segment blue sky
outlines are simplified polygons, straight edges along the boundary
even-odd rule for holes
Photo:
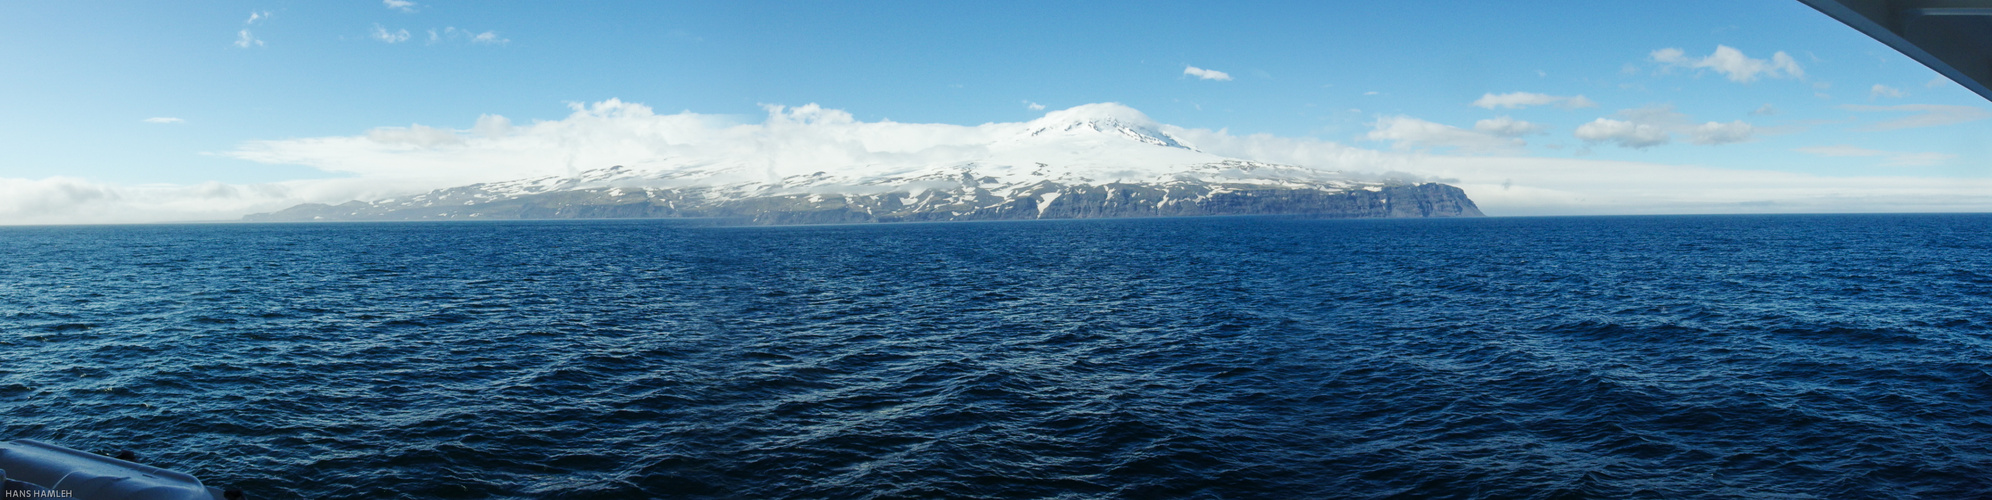
[[[1118,101],[1172,126],[1326,143],[1398,155],[1401,161],[1372,166],[1459,180],[1530,177],[1495,171],[1538,158],[1575,170],[1630,168],[1649,176],[1716,174],[1708,182],[1776,182],[1782,172],[1860,195],[1862,185],[1950,187],[1953,202],[1943,206],[1852,205],[1850,210],[1992,210],[1992,193],[1977,191],[1992,174],[1992,105],[1913,61],[1794,1],[1536,2],[1039,3],[417,2],[352,0],[333,2],[12,2],[0,7],[0,55],[9,76],[0,80],[0,196],[0,223],[135,220],[131,214],[64,215],[68,201],[43,191],[97,189],[113,200],[165,197],[163,187],[271,185],[356,176],[318,163],[245,159],[245,144],[363,135],[386,126],[470,130],[481,115],[501,115],[515,124],[569,119],[571,104],[617,99],[666,113],[685,111],[754,123],[768,114],[762,106],[819,104],[865,121],[964,124],[1024,121],[1080,104]],[[1788,195],[1757,193],[1699,203],[1693,196],[1654,194],[1642,205],[1541,202],[1468,188],[1494,214],[1747,212]],[[311,197],[293,193],[251,203],[184,212],[184,218],[219,217]],[[1606,171],[1579,184],[1544,187],[1568,194],[1594,188],[1598,198],[1651,182],[1614,186]],[[1668,189],[1694,191],[1685,180]]]

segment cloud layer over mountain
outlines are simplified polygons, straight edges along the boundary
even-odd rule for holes
[[[307,166],[346,177],[248,185],[212,183],[187,186],[115,186],[74,178],[0,179],[0,222],[33,224],[232,219],[246,213],[275,210],[301,203],[375,199],[457,185],[573,173],[617,164],[640,168],[665,164],[751,162],[769,176],[883,165],[916,165],[988,156],[1008,142],[1053,125],[1105,120],[1215,156],[1370,174],[1396,172],[1449,182],[1464,189],[1489,215],[1778,211],[1989,210],[1981,193],[1992,192],[1992,183],[1970,180],[1904,177],[1828,177],[1779,172],[1727,170],[1645,163],[1500,156],[1528,136],[1546,131],[1542,125],[1500,116],[1463,128],[1401,116],[1380,118],[1364,139],[1393,142],[1390,150],[1369,149],[1327,140],[1183,128],[1157,123],[1133,108],[1107,102],[1051,111],[1036,121],[965,125],[857,121],[849,112],[816,106],[766,106],[766,117],[755,123],[730,116],[691,113],[659,114],[642,104],[611,100],[573,107],[565,119],[516,123],[502,116],[484,115],[463,129],[426,126],[380,127],[358,135],[255,141],[218,154],[261,163]],[[1690,123],[1669,108],[1627,110],[1577,128],[1575,137],[1637,148],[1658,145],[1676,136],[1697,145],[1751,140],[1748,123]]]

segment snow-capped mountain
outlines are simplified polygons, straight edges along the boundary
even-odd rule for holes
[[[861,135],[789,148],[775,135],[766,136],[767,147],[753,151],[665,157],[565,175],[466,185],[406,197],[337,205],[309,204],[246,219],[271,221],[656,217],[737,217],[763,223],[865,222],[1204,215],[1295,214],[1340,217],[1395,217],[1478,216],[1481,212],[1456,188],[1439,184],[1359,181],[1338,172],[1229,158],[1202,152],[1170,135],[1144,113],[1110,102],[1057,111],[1030,122],[961,127],[959,137],[923,141],[920,150],[909,150],[886,139],[892,134]],[[891,127],[885,122],[866,126]]]

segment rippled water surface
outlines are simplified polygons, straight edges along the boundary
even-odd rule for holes
[[[711,227],[679,220],[0,228],[0,439],[32,438],[91,450],[138,449],[143,459],[266,498],[485,497],[999,498],[1594,497],[1985,497],[1992,487],[1992,215],[1847,215],[1341,220],[1222,218],[788,227]]]

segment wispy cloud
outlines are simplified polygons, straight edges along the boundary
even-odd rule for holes
[[[1027,109],[1034,111],[1040,111],[1046,109],[1046,106],[1029,100],[1023,101]]]
[[[1842,157],[1884,156],[1890,153],[1884,151],[1862,148],[1846,145],[1833,145],[1795,148],[1794,151],[1819,156]]]
[[[1200,68],[1193,66],[1187,66],[1183,71],[1183,75],[1193,76],[1203,80],[1208,80],[1229,81],[1233,79],[1229,74],[1221,71]]]
[[[176,124],[185,123],[185,120],[177,117],[151,117],[141,120],[146,123],[163,124]]]
[[[1487,108],[1492,111],[1496,108],[1507,108],[1512,111],[1516,108],[1530,108],[1530,106],[1554,106],[1568,110],[1576,108],[1595,108],[1599,105],[1581,96],[1550,96],[1550,94],[1534,94],[1534,92],[1508,92],[1508,94],[1493,94],[1483,94],[1471,104],[1477,108]]]
[[[1954,83],[1944,76],[1939,75],[1923,85],[1927,88],[1936,88]]]
[[[1545,125],[1515,119],[1505,116],[1480,120],[1475,123],[1474,130],[1501,137],[1518,137],[1540,133],[1546,129]]]
[[[1835,145],[1797,148],[1793,151],[1817,156],[1834,157],[1884,157],[1881,166],[1928,166],[1939,165],[1958,156],[1955,155],[1931,152],[1899,152],[1868,149],[1845,145]]]
[[[383,0],[384,6],[390,9],[397,10],[406,13],[413,13],[418,5],[411,1],[403,0]]]
[[[238,35],[236,41],[232,44],[240,48],[245,48],[265,46],[264,41],[255,37],[251,30],[244,28],[238,31]],[[253,25],[260,21],[266,20],[271,16],[271,12],[267,11],[252,11],[249,17],[243,22],[244,26],[248,26]]]
[[[1538,127],[1534,124],[1511,120],[1484,120],[1472,130],[1431,122],[1407,116],[1393,116],[1379,119],[1364,137],[1370,140],[1391,142],[1394,149],[1403,150],[1448,148],[1470,153],[1517,153],[1527,143],[1513,136],[1523,135]]]
[[[1753,139],[1755,128],[1750,124],[1739,120],[1726,123],[1716,122],[1707,122],[1693,127],[1686,132],[1691,143],[1701,145],[1714,145],[1746,142]]]
[[[1596,107],[1596,103],[1581,95],[1573,96],[1558,96],[1526,92],[1514,92],[1503,94],[1486,93],[1470,105],[1487,109],[1506,108],[1510,109],[1534,106],[1551,105],[1567,109]]]
[[[511,40],[500,37],[495,31],[487,31],[473,35],[470,39],[472,43],[489,44],[500,44],[507,43]]]
[[[1883,97],[1894,98],[1901,98],[1907,96],[1902,90],[1880,84],[1874,84],[1870,90],[1870,100]]]
[[[433,29],[427,30],[429,44],[434,44],[446,41],[468,42],[474,44],[500,45],[507,44],[510,40],[502,37],[495,31],[474,32],[453,27],[446,27],[441,30]]]
[[[1691,144],[1717,145],[1752,141],[1758,130],[1753,125],[1739,120],[1726,123],[1709,121],[1697,124],[1687,115],[1677,112],[1670,104],[1621,110],[1611,118],[1600,118],[1580,126],[1575,131],[1575,137],[1590,143],[1608,143],[1629,148],[1640,149],[1667,144],[1676,135],[1685,136]]]
[[[265,42],[255,37],[249,29],[239,30],[237,39],[234,43],[235,46],[242,48],[257,47],[264,46]]]
[[[1779,110],[1769,102],[1748,113],[1751,115],[1756,116],[1770,116],[1778,114]]]
[[[1629,121],[1604,118],[1599,118],[1591,122],[1578,126],[1574,133],[1577,138],[1593,143],[1614,143],[1622,147],[1640,149],[1664,144],[1670,141],[1670,135],[1660,126]]]
[[[1888,159],[1882,163],[1882,166],[1931,166],[1944,164],[1958,155],[1930,152],[1923,153],[1899,153],[1890,155]]]
[[[411,35],[406,29],[402,29],[394,31],[389,31],[381,25],[377,23],[373,25],[373,30],[368,37],[390,44],[403,42],[410,39]]]
[[[1912,112],[1916,114],[1907,117],[1876,123],[1863,129],[1873,131],[1941,126],[1969,122],[1992,118],[1992,110],[1972,106],[1913,104],[1911,105],[1879,106],[1867,105],[1841,105],[1841,109],[1860,112]]]
[[[1781,51],[1774,53],[1770,60],[1750,58],[1738,49],[1719,44],[1711,55],[1699,58],[1686,56],[1683,50],[1676,48],[1667,48],[1653,51],[1650,55],[1651,59],[1669,67],[1713,70],[1724,75],[1731,81],[1742,83],[1753,82],[1761,77],[1780,78],[1803,78],[1805,73],[1802,67],[1787,53]]]

